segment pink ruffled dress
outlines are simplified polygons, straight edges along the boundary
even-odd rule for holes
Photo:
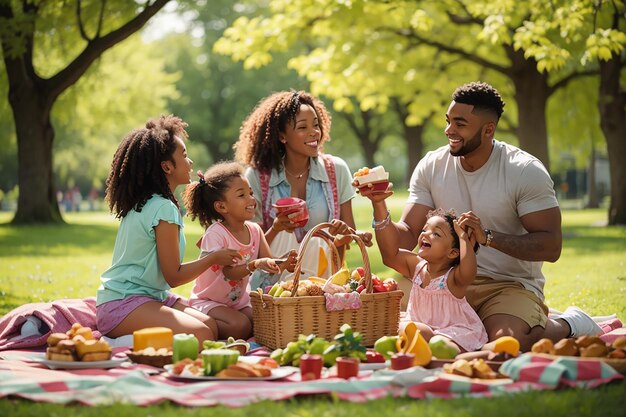
[[[460,299],[454,296],[448,288],[447,281],[451,268],[442,276],[431,280],[426,288],[421,287],[425,274],[427,262],[424,260],[417,265],[407,308],[407,316],[408,320],[426,324],[432,328],[435,334],[440,334],[451,339],[465,350],[472,351],[480,349],[488,340],[486,331],[480,319],[464,297]]]

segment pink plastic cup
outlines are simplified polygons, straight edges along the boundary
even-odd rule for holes
[[[297,227],[302,227],[306,225],[309,219],[309,212],[305,201],[301,199],[293,197],[289,197],[287,198],[282,198],[276,201],[273,205],[277,215],[286,214],[290,214],[289,218],[295,223]]]
[[[337,372],[337,376],[340,378],[347,379],[358,376],[359,372],[359,366],[360,362],[358,358],[350,357],[337,357],[336,362]]]

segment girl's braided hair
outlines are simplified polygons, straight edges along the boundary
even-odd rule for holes
[[[185,140],[188,136],[186,130],[187,124],[177,117],[172,115],[166,116],[162,115],[157,119],[148,120],[144,128],[134,129],[122,140],[115,153],[111,166],[111,170],[106,181],[105,198],[108,202],[110,210],[118,218],[124,217],[133,209],[140,212],[147,201],[154,194],[158,194],[172,201],[178,206],[178,202],[171,190],[164,172],[161,166],[161,162],[170,161],[175,165],[173,158],[177,145],[175,137]]]
[[[233,179],[244,176],[244,169],[242,165],[236,162],[226,161],[214,165],[206,171],[203,175],[199,172],[200,180],[187,185],[182,197],[189,216],[194,220],[198,218],[201,225],[206,229],[214,222],[224,220],[223,216],[215,210],[214,203],[218,201],[223,201],[225,192],[228,190]]]
[[[305,91],[286,91],[272,94],[260,101],[253,111],[244,122],[240,130],[239,140],[234,146],[236,160],[244,164],[262,171],[270,171],[274,169],[280,172],[283,167],[282,159],[286,152],[285,145],[279,141],[280,132],[284,132],[288,122],[295,125],[296,116],[300,109],[301,105],[309,105],[314,109],[317,116],[321,135],[319,150],[323,151],[323,144],[330,139],[331,117],[322,102]]]

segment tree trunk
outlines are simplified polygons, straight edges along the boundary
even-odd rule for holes
[[[417,164],[422,157],[424,152],[423,135],[425,127],[428,122],[433,115],[432,113],[425,117],[421,124],[416,126],[411,126],[407,125],[406,120],[409,114],[408,107],[395,98],[392,102],[395,111],[402,126],[408,157],[408,163],[405,176],[406,184],[409,184],[411,176]]]
[[[596,184],[596,156],[595,147],[592,140],[591,143],[591,153],[589,165],[588,170],[588,175],[587,179],[588,187],[587,191],[588,195],[588,201],[586,207],[589,208],[599,208],[599,201],[597,189]]]
[[[626,161],[626,126],[624,122],[626,118],[626,93],[620,90],[620,73],[623,65],[618,54],[608,61],[600,61],[600,90],[599,99],[600,125],[606,139],[609,164],[611,189],[610,193],[611,197],[608,218],[608,225],[626,225],[626,165],[623,161]]]
[[[50,121],[50,105],[46,103],[47,97],[39,91],[34,83],[24,82],[10,85],[9,100],[12,108],[18,141],[18,177],[19,191],[17,211],[11,223],[15,224],[52,223],[63,223],[57,201],[53,177],[52,156],[52,147],[54,135],[54,131]]]
[[[422,157],[424,147],[422,138],[425,126],[425,124],[414,126],[409,126],[403,123],[404,138],[407,146],[408,158],[408,163],[406,175],[406,183],[409,184],[411,176],[417,164]]]
[[[46,80],[38,76],[33,65],[35,31],[40,5],[36,2],[21,2],[21,10],[18,2],[0,1],[0,18],[5,26],[14,28],[0,32],[0,38],[9,86],[9,100],[14,116],[18,147],[18,178],[19,190],[18,205],[13,224],[52,223],[63,222],[57,203],[53,179],[53,159],[52,146],[54,134],[50,118],[50,111],[57,98],[68,88],[77,82],[94,61],[104,52],[136,32],[170,0],[156,0],[145,4],[132,19],[116,29],[104,35],[100,34],[100,26],[95,37],[87,39],[81,28],[81,33],[87,42],[85,48],[65,67]],[[15,47],[15,38],[11,33],[11,29],[17,31],[22,39],[19,48]],[[106,1],[101,0],[101,12],[106,12]],[[19,31],[17,25],[15,16],[19,16]],[[30,24],[24,24],[25,16]]]
[[[515,98],[518,109],[518,136],[520,148],[539,159],[549,172],[550,166],[546,117],[546,111],[547,101],[550,95],[547,73],[538,73],[537,68],[537,62],[533,59],[525,59],[523,50],[515,51],[511,47],[506,49],[512,64],[510,77],[515,87]]]

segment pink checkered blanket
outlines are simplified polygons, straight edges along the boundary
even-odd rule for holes
[[[44,354],[30,351],[7,351],[0,353],[0,385],[0,398],[17,397],[35,401],[55,403],[76,403],[93,406],[119,402],[140,405],[150,405],[167,401],[186,406],[210,406],[219,404],[232,407],[244,406],[264,400],[281,400],[301,395],[322,394],[332,394],[343,400],[354,402],[363,402],[388,396],[398,397],[405,396],[418,399],[433,398],[455,398],[461,396],[473,396],[484,397],[520,391],[582,387],[591,388],[614,381],[621,381],[624,377],[603,363],[597,362],[591,366],[582,366],[574,358],[561,358],[557,360],[549,360],[526,354],[504,363],[501,370],[511,379],[492,382],[449,377],[438,370],[426,370],[418,367],[405,371],[362,371],[359,376],[348,381],[332,377],[314,381],[301,381],[298,372],[278,381],[183,381],[170,378],[167,374],[150,367],[128,363],[109,370],[95,369],[73,370],[50,370],[37,360]]]

